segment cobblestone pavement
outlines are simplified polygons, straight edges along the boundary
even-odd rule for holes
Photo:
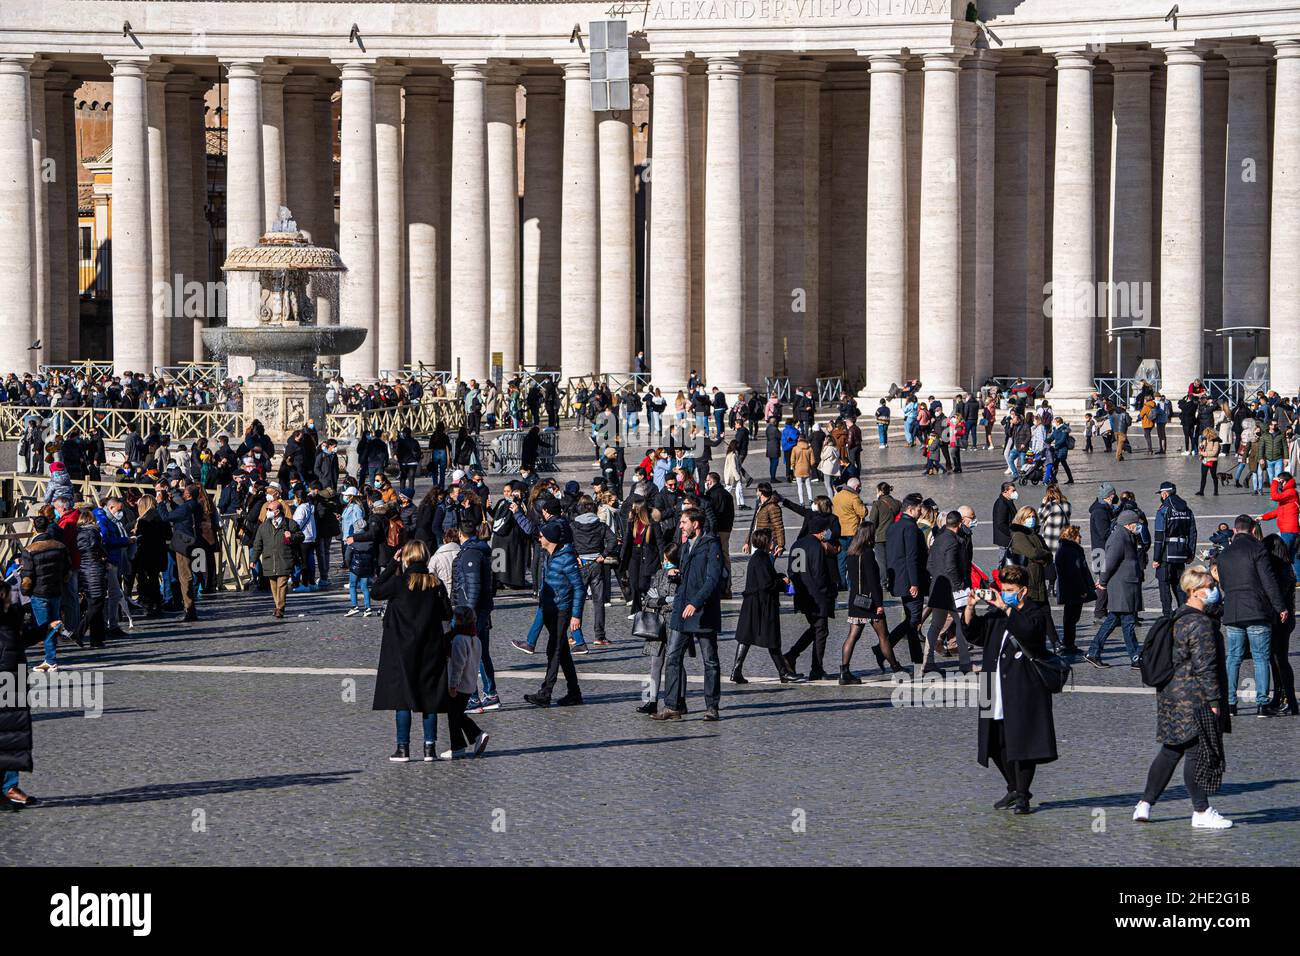
[[[620,604],[608,608],[612,645],[577,660],[586,706],[540,711],[520,701],[538,683],[542,661],[508,647],[532,619],[528,595],[505,594],[494,618],[493,645],[504,709],[478,719],[493,739],[483,760],[391,765],[392,716],[369,710],[382,621],[342,617],[347,596],[335,591],[291,598],[285,623],[271,621],[267,595],[225,595],[203,600],[199,623],[147,622],[101,652],[67,651],[66,665],[104,668],[104,715],[91,720],[72,710],[40,711],[35,725],[37,769],[23,783],[44,805],[3,819],[0,863],[414,864],[418,863],[797,864],[1093,864],[1243,865],[1293,863],[1300,848],[1300,721],[1241,718],[1227,741],[1228,771],[1215,805],[1240,825],[1225,833],[1193,833],[1180,776],[1144,827],[1128,819],[1154,752],[1154,700],[1130,668],[1076,669],[1076,688],[1055,700],[1061,760],[1038,771],[1034,816],[1013,817],[989,808],[1003,790],[997,771],[976,765],[974,710],[896,707],[865,646],[855,662],[867,686],[775,685],[770,661],[752,654],[745,688],[724,683],[723,722],[702,723],[698,662],[688,662],[692,715],[666,726],[637,715],[645,662]],[[885,477],[900,491],[921,490],[948,506],[969,501],[980,515],[977,559],[994,559],[988,517],[1003,468],[996,453],[975,453],[962,476],[925,479],[905,449],[870,450],[867,484]],[[1074,510],[1083,517],[1100,478],[1134,489],[1151,512],[1160,479],[1192,483],[1196,466],[1181,456],[1124,462],[1075,453]],[[1239,492],[1208,500],[1189,496],[1205,534],[1223,516],[1263,510],[1261,500]],[[563,477],[590,477],[568,434]],[[736,601],[724,605],[723,664],[730,665]],[[834,660],[845,628],[842,610],[833,627],[827,662]],[[802,630],[802,618],[783,619],[787,644]],[[1151,588],[1148,618],[1160,607]],[[1093,633],[1086,614],[1081,641]]]

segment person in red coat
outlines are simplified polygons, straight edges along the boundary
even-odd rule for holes
[[[1285,541],[1290,551],[1293,562],[1293,567],[1300,577],[1300,562],[1296,561],[1297,549],[1297,540],[1300,536],[1300,497],[1298,497],[1294,478],[1289,472],[1282,471],[1272,483],[1270,489],[1270,496],[1278,506],[1260,516],[1259,521],[1276,520],[1278,535]]]

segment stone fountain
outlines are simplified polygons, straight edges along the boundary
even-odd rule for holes
[[[319,355],[340,355],[353,352],[362,345],[368,330],[360,327],[317,326],[312,294],[320,294],[320,287],[334,285],[346,267],[334,249],[312,245],[298,229],[287,208],[281,207],[279,219],[254,247],[232,248],[222,268],[227,272],[254,272],[259,276],[257,325],[208,328],[202,334],[205,345],[217,356],[246,356],[253,360],[257,371],[243,382],[244,413],[261,420],[272,439],[278,443],[313,418],[323,427],[325,411],[325,386],[313,370]]]

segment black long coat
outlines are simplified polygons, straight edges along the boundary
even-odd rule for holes
[[[790,550],[790,563],[792,568],[801,567],[799,571],[793,571],[789,576],[794,586],[794,608],[798,612],[819,617],[834,618],[838,585],[838,574],[837,565],[827,558],[821,539],[810,534],[798,539]]]
[[[946,528],[940,528],[935,533],[927,560],[927,570],[931,578],[928,607],[941,610],[956,611],[954,594],[959,591],[968,590],[970,586],[969,536]]]
[[[30,709],[23,700],[22,706],[0,707],[0,771],[29,771],[33,770],[32,751],[32,730]],[[26,669],[25,649],[41,639],[43,629],[37,628],[25,632],[21,624],[21,612],[15,605],[0,614],[0,673],[7,674],[16,688],[19,669]]]
[[[504,570],[496,573],[497,582],[501,587],[519,590],[528,588],[527,573],[531,560],[531,539],[518,524],[510,507],[510,499],[503,498],[498,501],[493,513],[493,532],[491,542],[493,552],[504,556]]]
[[[974,643],[984,643],[982,673],[989,682],[979,711],[978,758],[980,765],[987,766],[991,758],[989,747],[993,700],[992,681],[1000,677],[1004,716],[1003,729],[1008,760],[1047,763],[1058,759],[1050,694],[1032,662],[1004,635],[1009,630],[1028,654],[1037,657],[1046,656],[1046,639],[1053,626],[1046,605],[1029,601],[1022,610],[991,613],[983,618],[976,616],[966,631],[969,640],[976,631]]]
[[[392,561],[381,575],[372,589],[374,598],[386,601],[381,648],[372,710],[411,710],[423,713],[449,713],[450,701],[447,689],[448,640],[444,633],[443,622],[450,619],[450,605],[446,590],[441,584],[432,590],[409,590],[398,561]]]
[[[1096,600],[1096,587],[1087,556],[1080,544],[1063,538],[1058,544],[1058,548],[1055,558],[1057,573],[1057,586],[1059,603],[1063,605],[1088,603]]]
[[[747,566],[744,592],[738,618],[735,637],[738,643],[779,650],[781,646],[780,612],[779,597],[783,590],[782,580],[776,571],[770,553],[756,550],[751,556]]]

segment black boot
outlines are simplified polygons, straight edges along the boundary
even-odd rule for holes
[[[862,683],[861,679],[853,675],[849,667],[842,665],[840,671],[839,679],[838,681],[839,685],[857,685]]]
[[[748,684],[747,680],[743,675],[742,670],[742,666],[749,649],[749,645],[737,642],[736,647],[736,651],[733,666],[730,677],[731,682],[737,684]]]

